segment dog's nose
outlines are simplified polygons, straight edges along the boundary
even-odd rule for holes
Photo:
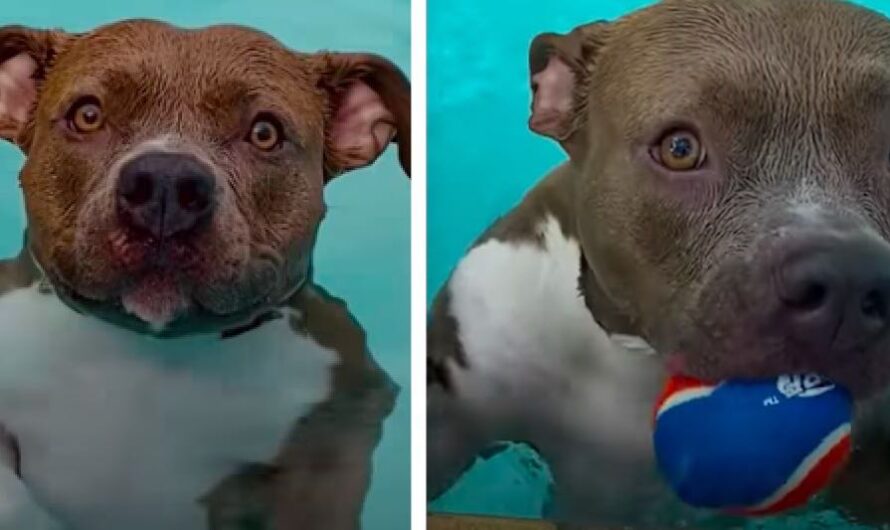
[[[146,231],[158,239],[187,233],[196,229],[210,219],[215,206],[214,196],[215,180],[210,169],[193,156],[176,153],[145,153],[127,162],[121,169],[117,191],[119,216],[124,223],[133,228]]]
[[[783,320],[791,336],[801,342],[817,345],[821,348],[848,351],[865,348],[884,335],[890,327],[890,245],[873,236],[833,233],[810,237],[802,244],[790,244],[786,250],[779,253],[774,272]]]

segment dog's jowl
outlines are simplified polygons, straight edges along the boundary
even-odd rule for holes
[[[372,53],[296,52],[260,31],[229,25],[186,30],[160,22],[133,19],[78,33],[14,26],[0,27],[0,134],[26,155],[20,176],[27,221],[21,253],[0,267],[0,530],[245,529],[353,530],[359,527],[375,449],[398,389],[367,351],[365,333],[343,303],[313,282],[313,251],[325,211],[323,188],[341,174],[372,164],[392,142],[405,173],[410,172],[410,86],[403,72],[386,58]]]
[[[653,448],[653,407],[669,375],[709,382],[765,380],[787,374],[816,374],[847,390],[856,410],[852,458],[823,498],[825,509],[860,522],[890,522],[889,409],[882,403],[890,376],[890,20],[853,3],[823,0],[665,0],[612,21],[576,20],[575,30],[529,38],[530,130],[559,144],[565,161],[542,179],[511,212],[497,220],[460,260],[432,305],[429,329],[429,495],[434,499],[448,491],[481,452],[500,441],[525,442],[537,451],[553,473],[553,491],[547,514],[561,520],[636,528],[674,528],[710,514],[682,505],[659,474]],[[447,178],[431,167],[430,179]]]

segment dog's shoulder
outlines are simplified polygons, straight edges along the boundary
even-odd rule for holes
[[[551,432],[550,446],[567,446],[578,440],[591,441],[625,413],[644,419],[651,389],[657,389],[662,374],[649,346],[636,337],[624,336],[602,325],[586,302],[583,283],[583,253],[575,229],[572,169],[563,166],[546,177],[517,207],[493,226],[458,264],[431,308],[428,341],[428,383],[444,411],[448,402],[457,402],[461,414],[476,416],[468,423],[485,423],[485,429],[508,429],[507,437],[525,436],[541,450],[543,433]],[[616,439],[631,440],[650,426],[644,421],[624,425]],[[614,403],[609,396],[626,396],[626,403]]]
[[[320,286],[311,282],[296,293],[288,302],[287,307],[291,310],[290,325],[296,335],[309,338],[314,342],[335,352],[339,358],[334,368],[334,400],[340,395],[336,390],[345,389],[349,391],[344,395],[354,396],[362,390],[367,392],[366,396],[379,404],[381,409],[388,411],[391,407],[398,389],[395,384],[376,362],[368,346],[366,332],[349,309],[345,301],[333,295]]]
[[[581,251],[575,233],[575,219],[572,192],[572,166],[565,164],[555,169],[537,184],[513,210],[497,220],[478,239],[458,264],[446,284],[437,295],[431,306],[428,335],[428,383],[450,387],[453,364],[465,368],[472,362],[466,348],[472,348],[472,329],[487,322],[503,332],[531,323],[513,319],[512,323],[505,320],[518,316],[514,308],[522,308],[528,318],[545,317],[540,311],[548,305],[558,313],[558,306],[563,307],[586,325],[591,317],[580,303],[578,282],[581,268]],[[481,336],[495,336],[494,330],[487,330]]]
[[[332,295],[318,285],[310,283],[300,290],[288,301],[287,305],[293,312],[291,324],[296,334],[309,337],[324,346],[339,352],[347,363],[364,361],[366,354],[366,333],[350,312],[345,301]]]
[[[491,240],[519,243],[542,241],[541,224],[549,219],[553,220],[566,237],[574,238],[575,226],[574,201],[572,195],[573,168],[569,162],[554,169],[529,191],[518,205],[505,215],[499,218],[477,239],[472,248],[475,248]]]

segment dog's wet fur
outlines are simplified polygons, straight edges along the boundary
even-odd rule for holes
[[[260,31],[234,25],[185,30],[157,21],[129,19],[80,34],[13,26],[0,27],[0,136],[20,147],[26,157],[20,176],[28,222],[20,256],[0,262],[0,329],[11,349],[0,357],[0,528],[44,530],[63,528],[240,528],[352,530],[360,527],[374,450],[398,390],[369,353],[364,332],[343,303],[312,282],[312,253],[325,209],[323,187],[334,178],[372,163],[394,142],[404,171],[410,175],[410,84],[401,70],[387,59],[370,53],[295,52]]]
[[[890,337],[886,306],[890,271],[890,22],[881,15],[851,4],[828,0],[666,0],[612,22],[596,21],[564,34],[542,34],[532,41],[529,62],[533,97],[530,128],[560,143],[569,158],[478,240],[434,302],[430,324],[430,491],[435,497],[452,483],[479,448],[497,438],[523,439],[539,449],[554,469],[558,504],[564,517],[644,525],[666,498],[648,491],[657,479],[648,456],[648,412],[666,370],[712,380],[817,371],[849,389],[870,414],[890,381]],[[696,166],[680,170],[662,163],[661,140],[678,132],[696,138],[705,154]],[[887,513],[890,469],[884,465],[881,482],[856,481],[856,458],[843,484],[870,490],[867,513]],[[600,333],[641,337],[658,355],[640,357],[604,340]],[[826,279],[826,292],[798,293],[814,276]],[[886,438],[872,437],[870,447],[887,454]],[[888,422],[858,422],[859,429]]]
[[[298,53],[284,48],[273,37],[239,26],[217,26],[193,32],[154,21],[124,21],[81,35],[12,27],[0,32],[0,60],[27,58],[32,62],[22,90],[33,94],[25,112],[5,113],[6,135],[28,154],[21,176],[29,224],[30,251],[55,286],[74,305],[137,328],[170,334],[229,325],[283,301],[307,276],[316,230],[325,210],[322,195],[323,184],[344,171],[370,164],[394,137],[398,137],[403,165],[410,167],[407,79],[390,61],[370,54]],[[160,241],[136,232],[119,219],[117,198],[121,168],[139,155],[158,152],[189,155],[208,169],[214,180],[214,216],[200,231]],[[245,140],[257,115],[271,114],[281,124],[283,139],[277,150],[261,151]],[[97,102],[106,124],[96,132],[80,133],[69,127],[72,110],[84,100]],[[5,97],[9,105],[23,107],[12,90]]]

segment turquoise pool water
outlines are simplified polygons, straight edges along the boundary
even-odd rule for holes
[[[348,301],[351,310],[367,331],[370,346],[380,364],[403,389],[396,410],[386,423],[384,436],[375,456],[375,473],[363,515],[364,527],[370,530],[401,530],[409,528],[410,403],[409,308],[410,271],[409,186],[391,149],[375,166],[346,175],[325,190],[330,212],[322,227],[316,252],[316,281],[330,292]],[[388,57],[410,74],[410,0],[337,0],[294,2],[287,0],[163,0],[124,2],[113,0],[83,0],[65,3],[54,0],[30,0],[23,2],[5,2],[0,12],[0,25],[19,24],[79,31],[122,18],[143,17],[162,19],[183,26],[200,26],[224,22],[253,26],[272,34],[289,46],[306,52],[320,49],[373,51]],[[18,150],[4,143],[0,148],[0,256],[8,256],[18,253],[24,220],[17,178],[22,159]]]
[[[565,158],[561,150],[553,143],[532,134],[527,128],[530,95],[527,68],[528,44],[537,33],[552,31],[566,32],[583,22],[599,19],[611,19],[653,2],[645,0],[619,0],[603,1],[565,0],[554,4],[533,0],[512,0],[509,4],[493,0],[428,0],[428,58],[428,301],[433,297],[470,243],[499,215],[510,209],[541,176]],[[539,517],[546,504],[550,474],[530,451],[518,447],[477,463],[454,488],[430,507],[435,510],[529,517]],[[838,521],[830,511],[776,524],[760,523],[756,527],[837,528]],[[858,2],[890,15],[889,0]]]

